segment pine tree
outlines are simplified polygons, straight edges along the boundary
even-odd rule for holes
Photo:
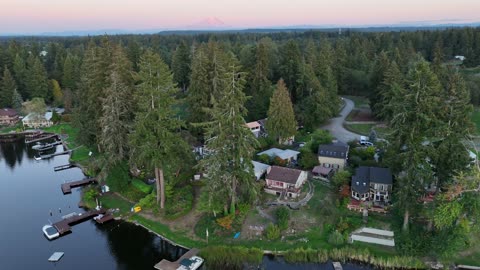
[[[137,88],[136,95],[136,111],[133,131],[130,136],[131,154],[132,159],[138,164],[144,165],[149,169],[154,169],[157,182],[157,203],[160,202],[160,207],[164,209],[165,199],[165,189],[164,170],[169,167],[181,167],[182,160],[188,152],[186,143],[181,138],[178,133],[183,124],[181,120],[176,117],[174,107],[176,104],[175,96],[178,90],[173,82],[173,76],[167,66],[159,56],[148,50],[141,58],[139,65],[139,71],[138,76],[140,83]]]
[[[285,143],[290,138],[295,135],[296,131],[296,124],[294,112],[292,103],[289,96],[287,88],[283,80],[281,78],[277,83],[276,88],[270,101],[270,106],[268,112],[268,120],[266,126],[267,131],[269,135],[280,143]]]
[[[26,82],[26,86],[32,97],[39,97],[44,99],[49,100],[52,96],[49,90],[49,86],[46,71],[41,61],[38,57],[35,57],[28,70],[29,75]]]
[[[16,88],[13,93],[12,102],[12,108],[16,110],[18,112],[22,109],[22,105],[24,101],[23,100],[19,92],[18,92]]]
[[[54,103],[57,106],[61,106],[63,102],[63,92],[57,80],[51,80],[52,90],[52,92]]]
[[[0,108],[7,107],[13,107],[14,91],[15,93],[16,87],[16,83],[13,77],[8,68],[8,67],[5,66],[0,86]]]
[[[30,91],[26,89],[27,73],[26,63],[25,62],[23,58],[18,54],[15,55],[13,66],[13,73],[15,80],[17,83],[18,90],[21,95],[25,98],[29,98],[30,96]]]
[[[280,71],[280,75],[285,81],[286,86],[289,90],[290,94],[293,104],[296,104],[297,100],[301,100],[303,98],[301,95],[297,94],[297,90],[299,90],[299,86],[298,83],[300,74],[301,64],[301,55],[300,50],[297,43],[293,40],[289,40],[282,48],[281,54]]]
[[[255,66],[252,75],[251,83],[247,84],[250,91],[247,93],[252,96],[247,102],[247,104],[249,119],[254,120],[258,120],[266,117],[269,101],[272,94],[272,84],[268,78],[270,72],[269,65],[270,65],[269,60],[268,49],[266,45],[260,42],[257,46],[255,54]]]
[[[244,106],[247,98],[244,93],[245,75],[240,71],[241,67],[232,55],[224,62],[216,64],[218,69],[214,76],[218,93],[213,99],[213,106],[209,111],[211,120],[204,123],[206,132],[206,147],[213,153],[201,161],[201,166],[208,174],[207,188],[209,192],[208,204],[209,210],[218,211],[213,207],[222,203],[225,211],[230,207],[230,213],[234,215],[236,205],[239,201],[239,193],[244,190],[250,198],[256,195],[251,193],[255,190],[251,159],[256,144],[256,140],[251,132],[245,126],[246,110]]]
[[[66,88],[73,90],[76,89],[78,76],[77,69],[75,66],[75,62],[74,58],[71,54],[67,54],[67,56],[63,64],[63,74],[61,82],[63,87]]]
[[[190,68],[191,62],[189,47],[187,46],[186,42],[182,41],[176,49],[173,55],[172,60],[172,71],[174,75],[174,80],[182,89],[184,92],[188,87],[191,70]]]
[[[381,94],[380,101],[375,109],[378,113],[378,116],[383,119],[388,120],[392,119],[393,115],[393,108],[391,103],[394,98],[396,94],[400,94],[397,90],[402,88],[404,84],[403,79],[403,75],[400,70],[396,62],[394,60],[390,65],[388,69],[385,73],[384,79],[378,89],[382,89],[378,92]]]
[[[371,72],[370,83],[370,88],[373,89],[368,98],[369,98],[370,107],[372,111],[375,116],[379,116],[380,112],[383,110],[381,101],[382,97],[382,83],[385,79],[385,75],[389,67],[390,63],[388,55],[382,51],[376,58],[373,68]]]

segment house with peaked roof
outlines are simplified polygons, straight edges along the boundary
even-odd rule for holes
[[[22,119],[23,126],[26,128],[32,128],[49,127],[53,125],[52,119],[53,113],[51,112],[46,112],[45,114],[33,113],[28,114],[27,116]]]
[[[0,109],[0,125],[12,125],[16,124],[19,120],[19,116],[16,110],[8,108],[3,108],[5,109]]]
[[[337,171],[343,169],[347,164],[348,155],[349,149],[349,145],[345,143],[336,140],[331,143],[319,145],[318,152],[318,160],[321,167],[331,168]]]
[[[361,201],[385,202],[389,202],[391,199],[392,190],[393,186],[393,179],[392,174],[389,168],[371,167],[361,166],[356,169],[355,173],[352,178],[351,183],[351,192],[352,198]]]
[[[284,195],[290,198],[295,198],[299,196],[303,185],[306,181],[308,176],[307,172],[295,169],[288,168],[276,166],[272,166],[267,170],[265,192],[275,195]]]
[[[256,138],[259,138],[261,135],[261,124],[259,122],[255,121],[254,121],[245,124],[249,130],[253,133]]]
[[[288,149],[284,150],[276,148],[272,148],[265,151],[261,152],[257,154],[258,156],[263,155],[267,155],[271,158],[273,158],[277,157],[283,160],[287,163],[295,162],[298,160],[298,156],[300,152]]]

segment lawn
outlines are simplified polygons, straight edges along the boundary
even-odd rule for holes
[[[90,149],[82,145],[78,144],[77,138],[78,136],[78,129],[74,128],[71,124],[67,123],[58,124],[42,129],[47,132],[51,132],[59,134],[65,134],[69,136],[65,140],[70,150],[71,149],[75,149],[71,156],[71,161],[82,163],[89,159],[89,155]]]
[[[368,98],[367,98],[363,96],[345,96],[345,98],[352,100],[354,103],[354,107],[357,108],[369,108],[369,102]]]
[[[480,134],[480,108],[475,108],[474,112],[472,113],[471,118],[472,121],[475,125],[476,129],[476,134]]]
[[[22,126],[21,122],[20,122],[13,126],[10,126],[0,127],[0,133],[8,133],[12,131],[18,131],[16,132],[22,131]]]
[[[368,136],[369,134],[373,127],[377,133],[377,137],[384,138],[390,131],[390,129],[386,127],[375,125],[377,124],[345,124],[344,127],[348,130],[355,133],[362,135]]]

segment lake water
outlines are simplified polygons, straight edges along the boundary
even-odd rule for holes
[[[0,204],[1,208],[0,225],[0,270],[47,269],[90,270],[105,269],[151,270],[156,263],[163,259],[175,260],[187,251],[169,244],[157,236],[138,226],[126,222],[114,221],[100,226],[91,220],[71,227],[73,232],[50,242],[43,234],[41,226],[60,220],[62,216],[72,212],[84,212],[78,205],[81,193],[79,189],[73,189],[71,194],[63,195],[60,186],[65,181],[79,180],[85,177],[79,168],[74,168],[54,173],[53,167],[68,164],[68,155],[54,157],[50,159],[37,161],[33,158],[36,152],[22,142],[0,144]],[[265,256],[260,269],[290,270],[305,269],[333,269],[332,264],[288,264],[279,259]],[[56,251],[65,252],[64,257],[57,263],[48,262],[48,258]],[[364,269],[353,265],[344,265],[344,270]],[[58,146],[56,151],[62,151],[62,147]]]

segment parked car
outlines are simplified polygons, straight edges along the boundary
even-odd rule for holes
[[[369,141],[368,137],[364,136],[360,136],[359,144],[365,146],[373,146],[373,143]]]

